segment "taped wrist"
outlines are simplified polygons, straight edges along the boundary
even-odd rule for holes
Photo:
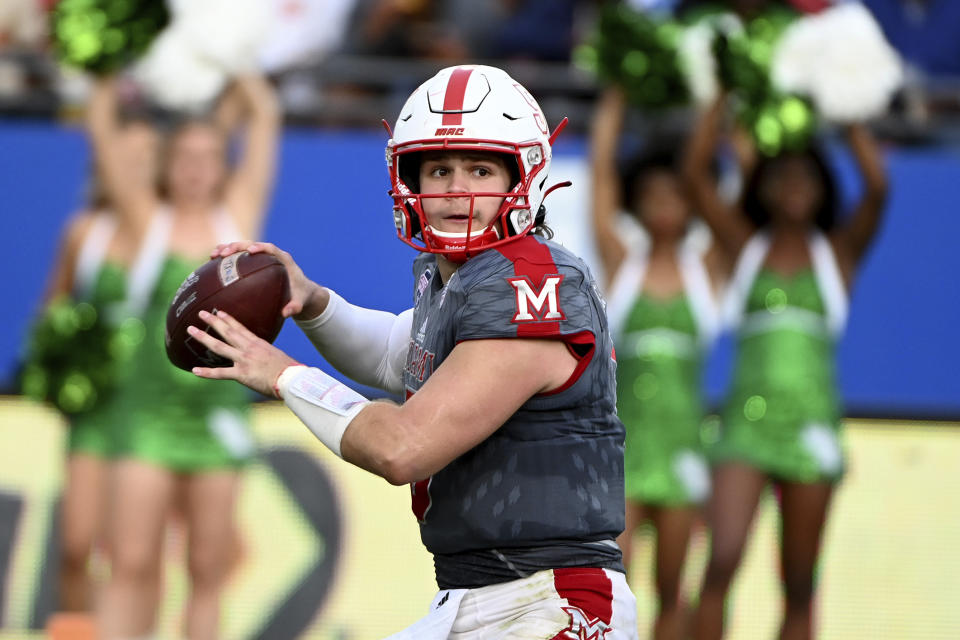
[[[341,444],[344,433],[351,422],[370,402],[367,398],[349,388],[319,369],[300,365],[293,365],[285,369],[278,378],[276,388],[285,403],[322,443],[342,459]]]

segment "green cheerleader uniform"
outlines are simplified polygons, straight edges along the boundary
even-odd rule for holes
[[[708,495],[709,485],[700,437],[703,409],[700,398],[701,347],[697,335],[697,326],[686,295],[661,300],[642,294],[636,300],[626,320],[617,349],[618,369],[618,413],[626,428],[625,455],[626,498],[651,505],[676,506],[700,502]]]
[[[115,444],[112,434],[122,415],[117,409],[117,404],[108,398],[96,403],[91,410],[71,417],[68,438],[68,450],[71,454],[82,453],[107,459],[114,454]],[[104,261],[97,270],[88,297],[88,302],[100,313],[107,313],[111,306],[120,303],[125,297],[126,271],[122,266]]]
[[[765,268],[759,268],[747,295],[742,318],[738,324],[738,357],[731,390],[722,412],[722,425],[719,440],[710,450],[711,461],[717,462],[737,460],[762,470],[778,480],[803,483],[838,480],[843,474],[844,460],[841,442],[841,408],[836,385],[835,361],[835,334],[831,329],[826,299],[815,266],[785,277]]]
[[[147,461],[177,472],[193,472],[238,466],[248,461],[254,450],[248,424],[250,395],[246,388],[236,382],[203,379],[173,366],[166,356],[164,337],[168,306],[179,286],[196,265],[177,256],[167,255],[164,260],[154,288],[142,313],[146,337],[126,365],[116,397],[124,419],[116,433],[116,457]]]
[[[700,436],[703,413],[700,391],[700,376],[703,352],[717,333],[719,314],[706,270],[699,252],[683,244],[678,248],[677,263],[683,284],[683,293],[668,299],[657,299],[642,293],[649,258],[644,250],[632,247],[611,283],[607,303],[607,312],[617,351],[618,414],[626,428],[625,453],[625,494],[628,499],[650,505],[683,506],[704,501],[710,493],[710,480]]]

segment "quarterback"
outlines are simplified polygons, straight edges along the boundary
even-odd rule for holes
[[[403,403],[371,402],[314,367],[303,366],[223,313],[201,316],[224,340],[192,327],[193,336],[234,363],[232,367],[193,370],[200,377],[234,379],[264,393],[275,393],[336,455],[395,484],[409,484],[423,542],[434,558],[438,593],[427,616],[395,638],[516,638],[622,640],[636,638],[635,601],[626,583],[617,536],[624,528],[623,427],[615,412],[615,360],[603,302],[583,261],[552,241],[544,220],[553,134],[536,100],[504,71],[483,65],[445,68],[418,88],[403,107],[386,149],[398,238],[423,252],[413,264],[412,308],[398,315],[357,307],[306,277],[289,254],[267,243],[234,243],[216,248],[214,256],[242,250],[271,252],[287,265],[293,297],[283,312],[293,318],[329,363],[354,380],[395,393]]]

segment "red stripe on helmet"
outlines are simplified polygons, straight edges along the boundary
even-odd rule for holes
[[[467,68],[457,68],[452,73],[446,89],[443,108],[444,112],[442,120],[443,125],[462,125],[462,110],[468,81],[473,69]]]

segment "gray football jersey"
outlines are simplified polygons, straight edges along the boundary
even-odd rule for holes
[[[404,380],[407,398],[417,391],[460,341],[496,338],[554,338],[564,340],[581,362],[567,384],[553,392],[532,397],[491,436],[432,476],[411,485],[413,507],[425,546],[433,554],[440,588],[474,587],[512,579],[543,569],[576,566],[597,566],[622,570],[619,548],[612,541],[624,528],[623,426],[616,415],[615,361],[603,303],[589,270],[581,260],[561,246],[533,235],[472,257],[442,286],[434,255],[424,254],[414,261],[415,307]]]

